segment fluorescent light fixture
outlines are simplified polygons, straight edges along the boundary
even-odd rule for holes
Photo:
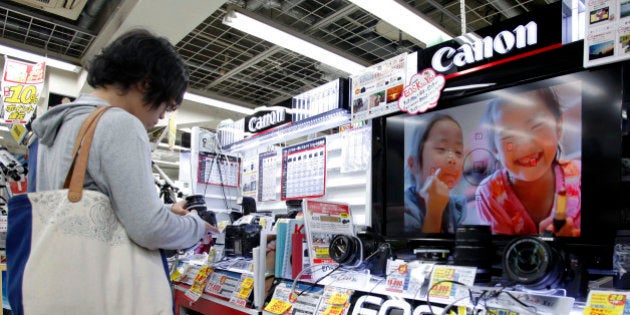
[[[229,26],[272,43],[321,62],[350,74],[361,73],[366,67],[332,52],[322,48],[298,37],[259,21],[242,13],[233,10],[228,12],[222,22]]]
[[[46,57],[36,54],[2,45],[0,45],[0,54],[7,55],[19,59],[37,63],[40,62],[45,61],[46,65],[55,68],[66,71],[77,73],[81,71],[81,67],[70,63],[51,58]]]
[[[249,108],[218,100],[207,97],[194,94],[187,92],[184,95],[184,99],[195,102],[215,107],[222,109],[236,112],[241,113],[247,115],[251,115],[255,111]]]
[[[451,39],[452,37],[442,30],[409,9],[405,6],[395,0],[348,0],[351,2],[399,29],[429,46],[431,46]]]

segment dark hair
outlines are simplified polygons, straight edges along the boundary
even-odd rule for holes
[[[144,93],[143,99],[151,108],[156,109],[163,103],[167,102],[167,108],[174,102],[178,105],[182,102],[184,93],[189,83],[188,69],[172,44],[165,37],[158,37],[143,29],[134,29],[122,35],[102,50],[100,54],[96,55],[88,66],[88,76],[87,81],[90,86],[94,88],[114,85],[126,91],[133,85],[139,83],[146,84],[147,88]]]
[[[412,148],[418,148],[417,155],[418,153],[417,159],[418,165],[422,168],[422,155],[424,150],[424,146],[434,125],[441,121],[445,120],[449,120],[453,122],[461,129],[460,125],[454,118],[449,115],[443,114],[435,114],[430,121],[424,130],[421,137],[416,137],[412,144]]]
[[[489,102],[484,115],[483,121],[485,128],[489,146],[490,146],[491,152],[496,152],[497,148],[494,140],[495,132],[494,126],[496,125],[495,116],[501,107],[509,103],[508,98],[495,98]],[[562,108],[554,91],[548,87],[537,89],[532,91],[543,101],[545,106],[552,114],[557,122],[562,115]]]

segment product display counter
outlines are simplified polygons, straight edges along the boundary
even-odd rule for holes
[[[206,315],[216,314],[229,315],[261,314],[256,310],[238,306],[229,302],[222,298],[216,297],[206,293],[201,296],[197,301],[193,302],[185,296],[185,292],[191,287],[188,285],[179,283],[173,285],[173,289],[175,304],[175,315],[188,315],[190,310]]]

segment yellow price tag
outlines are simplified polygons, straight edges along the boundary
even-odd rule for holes
[[[175,269],[173,273],[171,275],[171,281],[175,282],[179,280],[182,275],[182,273],[177,269]]]
[[[246,299],[248,298],[250,294],[252,289],[250,288],[241,288],[241,289],[238,294],[238,297],[242,299]]]
[[[621,293],[609,292],[593,292],[590,296],[589,300],[589,304],[585,310],[583,314],[603,314],[607,315],[614,314],[623,314],[625,306],[626,298],[626,294]],[[587,308],[591,312],[589,313],[586,312]]]
[[[337,306],[328,306],[326,310],[324,311],[323,315],[341,315],[343,312],[343,307]]]
[[[344,305],[348,299],[348,295],[347,294],[339,293],[335,293],[329,298],[328,303],[328,304],[337,305]]]
[[[264,309],[265,311],[270,312],[274,314],[283,314],[289,310],[292,306],[292,304],[288,303],[288,302],[275,299],[272,299],[267,305]]]
[[[242,282],[241,287],[244,288],[252,288],[254,282],[253,278],[245,278]]]
[[[584,308],[583,315],[619,315],[623,314],[623,310],[615,309],[605,309],[588,306]]]
[[[12,136],[17,143],[21,142],[26,133],[26,127],[22,124],[17,123],[12,125],[10,132]]]

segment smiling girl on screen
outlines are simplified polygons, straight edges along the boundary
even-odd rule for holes
[[[428,124],[424,132],[420,131],[413,134],[411,152],[407,159],[407,165],[414,183],[404,194],[404,227],[405,233],[454,233],[456,226],[463,221],[466,201],[464,196],[451,195],[450,190],[457,185],[462,175],[463,155],[463,137],[461,127],[457,121],[448,115],[434,115]]]
[[[511,95],[509,99],[494,99],[489,103],[485,117],[490,148],[501,163],[503,167],[484,180],[477,189],[476,204],[481,217],[487,221],[495,234],[520,235],[540,234],[547,230],[551,231],[557,236],[579,236],[581,216],[581,165],[579,161],[565,161],[559,159],[563,120],[561,107],[554,92],[549,87]],[[554,218],[562,219],[553,226]]]

